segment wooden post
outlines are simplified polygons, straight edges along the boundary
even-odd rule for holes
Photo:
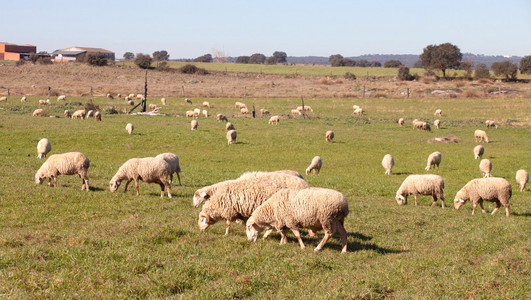
[[[147,74],[148,70],[146,68],[145,77],[144,95],[144,97],[141,102],[142,102],[141,108],[141,112],[146,112],[147,94]]]
[[[221,91],[222,97],[224,96],[224,92],[223,87],[221,87]]]
[[[254,119],[256,114],[254,102],[253,103],[253,106],[252,115]]]
[[[51,87],[48,87],[48,97],[50,97],[51,89]]]
[[[303,96],[301,96],[302,107],[302,111],[303,119],[305,119],[305,107],[304,103]]]
[[[411,97],[410,96],[410,90],[411,89],[407,88],[407,98]]]
[[[362,98],[366,97],[365,96],[365,85],[363,85],[362,94]]]
[[[246,86],[244,86],[244,97],[246,97]]]
[[[11,89],[7,88],[7,96],[10,96],[10,90]]]

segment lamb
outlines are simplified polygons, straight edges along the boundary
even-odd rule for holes
[[[280,117],[278,115],[274,115],[276,116],[273,116],[269,119],[268,124],[273,124],[273,123],[277,125],[280,123]]]
[[[161,98],[161,104],[165,106],[167,105],[166,100],[166,98]]]
[[[296,189],[302,189],[311,187],[305,180],[297,176],[294,176],[283,171],[263,172],[258,171],[256,172],[247,172],[241,175],[237,180],[256,179],[261,178],[275,181],[280,183],[284,185],[289,188]]]
[[[32,114],[32,116],[43,116],[45,113],[43,109],[36,109]]]
[[[248,108],[246,107],[244,107],[240,109],[240,112],[243,114],[249,114],[250,112]]]
[[[430,170],[432,165],[435,166],[437,166],[437,169],[439,169],[439,165],[441,162],[441,160],[442,156],[440,152],[434,152],[430,154],[427,161],[426,171],[428,171]]]
[[[131,135],[134,129],[134,125],[132,123],[128,123],[125,128],[129,135]]]
[[[19,100],[22,102],[26,102],[27,98],[28,97],[24,96]]]
[[[354,110],[354,114],[357,115],[362,115],[364,114],[364,110],[362,108],[358,108]]]
[[[404,124],[404,119],[402,118],[401,117],[398,121],[398,123],[402,128]]]
[[[208,118],[208,111],[206,110],[202,110],[202,115],[206,118]]]
[[[85,110],[79,110],[75,111],[72,115],[72,119],[79,119],[77,118],[83,119],[85,118],[86,112]]]
[[[220,121],[224,121],[228,122],[228,120],[226,116],[222,114],[217,114],[216,118],[218,122]]]
[[[190,99],[186,98],[185,101],[185,103],[187,103],[191,105],[192,105],[192,101]]]
[[[483,201],[496,202],[496,207],[491,214],[494,215],[503,204],[505,208],[507,218],[510,214],[509,209],[509,200],[512,195],[512,188],[510,183],[504,178],[492,177],[486,178],[474,179],[470,181],[456,193],[454,200],[454,206],[457,211],[466,201],[470,200],[473,206],[472,215],[474,215],[478,202],[484,214],[485,210],[483,205]]]
[[[149,110],[153,111],[153,110],[157,109],[157,105],[152,103],[148,105],[149,109]]]
[[[489,140],[487,135],[485,131],[481,130],[475,130],[474,134],[475,138],[475,142],[478,142],[478,138],[480,142],[484,140],[487,143],[489,143]]]
[[[261,110],[260,108],[260,112],[262,116],[265,115],[269,115],[270,113],[270,111],[266,109],[262,108]]]
[[[191,129],[192,131],[197,129],[198,127],[198,121],[194,119],[194,120],[191,121]]]
[[[479,159],[484,153],[484,147],[482,145],[478,145],[476,146],[475,146],[473,150],[474,154],[475,160]]]
[[[419,121],[416,119],[412,121],[412,125],[413,129],[418,129],[422,130],[423,128],[424,122],[420,121]]]
[[[60,95],[57,99],[57,101],[65,101],[66,99],[66,95]]]
[[[392,171],[392,167],[394,166],[394,159],[392,155],[390,154],[386,154],[383,158],[381,163],[383,167],[386,171],[385,172],[386,175],[390,175]]]
[[[492,164],[489,159],[483,159],[480,161],[479,168],[482,173],[483,173],[483,177],[491,177],[491,175],[490,173],[492,169]]]
[[[495,123],[497,122],[490,120],[486,120],[485,123],[487,128],[494,127],[497,129],[498,128],[498,124]]]
[[[191,118],[195,117],[195,115],[194,111],[186,111],[185,116],[186,114],[187,119],[189,117],[193,117]]]
[[[442,116],[442,110],[441,109],[437,109],[434,114],[434,116]]]
[[[296,109],[292,109],[291,112],[291,114],[295,115],[299,115],[299,116],[303,114],[298,110]]]
[[[237,134],[236,130],[229,130],[226,135],[227,140],[229,145],[236,142]]]
[[[67,118],[71,118],[71,112],[69,110],[65,110],[64,113],[64,117]]]
[[[440,129],[440,120],[438,119],[437,118],[434,122],[434,126],[438,129]]]
[[[51,145],[48,139],[44,138],[40,140],[37,145],[37,152],[38,156],[36,156],[40,159],[45,158],[47,154],[51,151]]]
[[[7,102],[8,100],[6,96],[2,96],[4,97],[0,97],[0,102]]]
[[[444,181],[442,177],[438,175],[428,174],[422,175],[409,175],[403,182],[397,191],[395,198],[398,204],[398,205],[407,204],[407,199],[408,195],[414,195],[415,199],[415,206],[417,206],[417,195],[430,195],[433,197],[433,201],[432,206],[436,206],[437,198],[440,198],[442,203],[442,208],[445,208],[444,197]]]
[[[306,175],[310,175],[313,170],[316,175],[319,175],[320,170],[322,165],[322,161],[320,157],[319,156],[315,156],[312,160],[311,163],[306,170]]]
[[[88,119],[93,117],[94,116],[94,112],[93,110],[89,110],[86,114],[85,119]]]
[[[329,130],[329,131],[326,132],[325,136],[325,140],[328,142],[332,141],[332,139],[333,139],[335,135],[334,136],[334,132]]]
[[[35,175],[35,184],[42,184],[47,177],[50,185],[52,178],[54,183],[54,187],[57,187],[57,179],[58,175],[73,175],[78,174],[82,180],[81,190],[85,189],[89,192],[89,182],[87,174],[90,164],[89,159],[83,154],[79,152],[69,152],[67,153],[51,155],[42,165]]]
[[[208,103],[210,102],[205,101],[202,103],[203,107],[211,108],[210,104]]]
[[[124,192],[126,192],[128,186],[131,181],[135,180],[136,195],[140,196],[138,180],[148,183],[158,183],[161,188],[161,198],[164,198],[164,189],[166,186],[168,198],[171,198],[171,187],[166,178],[173,172],[171,167],[163,158],[147,157],[145,158],[132,158],[125,162],[118,170],[109,183],[110,191],[112,192],[116,192],[122,181],[127,180]]]
[[[299,228],[307,228],[316,231],[323,229],[325,233],[324,237],[314,250],[315,252],[320,251],[328,240],[335,232],[339,233],[342,244],[342,253],[346,253],[347,249],[347,235],[344,225],[344,220],[349,213],[349,208],[347,200],[343,194],[334,190],[322,188],[310,188],[301,190],[287,189],[282,189],[276,193],[254,211],[246,223],[246,233],[249,241],[256,242],[259,233],[265,229],[274,228],[278,230],[281,234],[281,245],[287,243],[286,233],[288,229],[292,231],[299,242],[301,249],[306,248],[300,236]]]
[[[96,111],[94,115],[94,117],[97,121],[101,121],[101,113],[100,111]]]
[[[526,184],[529,180],[529,174],[526,170],[522,169],[516,172],[516,178],[517,186],[520,191],[520,192],[524,192]]]
[[[226,129],[227,131],[231,130],[235,130],[235,128],[233,124],[229,122],[227,123],[226,124]]]
[[[182,186],[181,181],[179,173],[181,172],[181,169],[178,156],[173,153],[163,153],[156,156],[155,158],[161,158],[165,160],[170,166],[171,169],[170,178],[169,184],[171,185],[173,181],[173,173],[176,173],[179,182],[179,186]]]
[[[246,221],[257,207],[278,191],[287,187],[278,182],[261,178],[257,179],[237,180],[231,180],[216,184],[214,188],[210,187],[209,194],[203,191],[202,194],[206,200],[199,215],[198,224],[200,230],[204,231],[211,225],[221,220],[226,220],[226,226],[225,235],[229,234],[231,223],[238,219]]]

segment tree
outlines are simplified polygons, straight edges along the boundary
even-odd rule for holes
[[[517,65],[512,63],[509,61],[504,61],[502,62],[496,62],[491,65],[491,68],[496,76],[505,76],[506,81],[512,80],[516,80],[517,76]]]
[[[521,59],[520,62],[520,70],[521,74],[531,74],[531,54],[530,56],[526,56]]]
[[[107,61],[102,53],[89,53],[87,57],[87,62],[89,65],[96,66],[103,66],[107,65],[108,62]]]
[[[414,79],[414,77],[410,75],[410,71],[408,67],[402,65],[402,66],[399,67],[398,74],[398,79],[404,81],[409,81]]]
[[[251,56],[249,59],[249,63],[252,64],[262,64],[264,63],[266,59],[265,55],[258,53],[256,53],[252,55]]]
[[[422,60],[418,60],[413,64],[413,68],[424,68],[424,66],[421,61]]]
[[[372,61],[370,64],[371,67],[382,67],[382,64],[378,61]]]
[[[124,59],[129,61],[134,59],[135,57],[135,55],[131,52],[125,52],[123,56]]]
[[[287,63],[287,54],[284,52],[280,51],[276,51],[273,53],[273,57],[275,58],[276,63]]]
[[[471,77],[474,64],[474,62],[469,60],[466,60],[461,63],[461,68],[466,71],[465,77],[468,79],[472,78]]]
[[[420,59],[422,63],[426,69],[438,69],[442,71],[444,79],[446,76],[446,69],[455,69],[459,67],[462,59],[462,53],[458,47],[450,43],[445,43],[438,45],[429,45],[423,49],[423,53],[421,54]]]
[[[39,58],[39,55],[33,52],[29,54],[29,60],[34,64],[36,64]]]
[[[212,55],[210,54],[206,54],[204,55],[203,55],[194,59],[194,62],[204,62],[209,63],[213,61]]]
[[[151,55],[147,54],[138,53],[135,58],[134,63],[139,67],[143,69],[147,69],[150,68],[152,61]]]
[[[235,62],[238,63],[244,64],[248,64],[249,62],[250,57],[248,56],[241,56],[237,57],[237,58]]]
[[[384,63],[384,68],[398,68],[402,66],[403,64],[398,60],[389,60]]]
[[[334,55],[329,56],[329,62],[330,62],[332,66],[339,66],[344,57],[342,55],[338,54]]]
[[[276,58],[273,56],[271,56],[267,58],[265,62],[265,63],[269,65],[273,65],[277,63]]]
[[[490,72],[488,68],[485,64],[478,64],[475,69],[475,71],[474,78],[477,79],[486,78],[490,78]]]
[[[162,51],[157,51],[153,52],[153,60],[156,61],[166,61],[168,60],[170,55],[168,53],[166,50],[160,50]]]

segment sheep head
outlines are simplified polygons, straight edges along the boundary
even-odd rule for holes
[[[110,191],[114,193],[115,192],[116,192],[119,187],[121,183],[121,181],[117,180],[113,180],[115,179],[111,180],[109,184],[110,188]]]
[[[37,172],[35,175],[35,183],[38,184],[42,184],[45,178],[40,172]]]
[[[402,195],[398,195],[398,193],[395,198],[397,202],[398,205],[403,205],[404,203],[405,200],[406,202],[406,198]]]
[[[260,233],[264,228],[258,225],[255,221],[254,217],[251,216],[247,221],[246,224],[246,234],[250,242],[256,242],[257,238]]]
[[[454,200],[454,206],[456,210],[459,210],[460,208],[466,201],[460,198],[456,197]]]
[[[212,224],[216,222],[206,213],[202,211],[201,211],[199,215],[198,224],[199,228],[202,233],[204,231]]]
[[[198,190],[194,193],[193,202],[193,206],[197,208],[202,202],[210,198],[210,196],[207,192],[199,190]]]

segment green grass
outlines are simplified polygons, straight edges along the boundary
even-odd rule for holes
[[[30,97],[25,105],[15,100],[0,104],[0,295],[9,298],[274,298],[471,298],[522,299],[530,295],[530,188],[522,193],[516,190],[514,175],[519,168],[530,170],[530,128],[504,126],[487,130],[491,143],[485,145],[485,156],[493,162],[492,175],[507,178],[513,186],[510,218],[505,218],[503,210],[494,216],[480,213],[472,217],[470,202],[457,212],[452,208],[453,196],[467,181],[482,176],[473,157],[473,132],[487,119],[521,121],[531,116],[531,100],[522,98],[457,99],[305,99],[315,112],[312,120],[282,119],[280,125],[267,125],[267,119],[236,118],[235,100],[269,109],[274,114],[285,115],[300,103],[291,99],[207,99],[214,106],[209,114],[225,113],[238,131],[237,144],[227,146],[224,125],[213,118],[200,118],[198,132],[190,131],[189,119],[174,116],[191,108],[180,99],[168,99],[169,105],[161,109],[167,116],[103,115],[103,122],[30,117],[38,98]],[[319,176],[304,176],[311,185],[339,190],[347,196],[351,208],[345,224],[348,234],[348,254],[340,255],[340,239],[335,235],[317,255],[312,251],[321,238],[302,237],[308,248],[301,250],[291,232],[286,245],[280,246],[278,233],[252,244],[248,242],[242,225],[234,224],[230,236],[223,236],[224,224],[215,224],[202,234],[197,227],[198,210],[192,207],[192,192],[203,186],[239,176],[244,171],[290,169],[303,173],[315,154],[323,158],[323,167]],[[108,182],[122,163],[132,157],[152,156],[169,150],[181,158],[183,187],[172,186],[173,199],[161,198],[159,186],[140,183],[140,197],[135,196],[134,189],[113,194],[108,189]],[[33,176],[43,162],[36,158],[36,143],[45,136],[52,142],[52,154],[79,150],[90,158],[90,192],[80,191],[81,181],[77,176],[60,176],[58,188],[34,185]],[[433,151],[443,152],[441,169],[429,172],[444,176],[447,208],[430,207],[431,197],[419,196],[419,206],[398,206],[393,198],[397,188],[408,174],[423,173],[427,157]],[[443,109],[442,129],[429,132],[412,131],[409,121],[402,129],[396,123],[397,118],[433,120],[435,108]],[[386,176],[379,162],[386,153],[392,153],[396,161],[392,176]],[[455,134],[461,141],[451,144],[428,144],[428,138]],[[71,109],[77,107],[55,103],[46,109],[51,114],[61,115],[65,107]],[[102,107],[112,104],[122,107],[123,101],[98,98],[93,101]],[[353,103],[362,106],[368,114],[362,117],[351,116]],[[324,134],[329,128],[335,131],[334,142],[326,143]],[[133,135],[126,134],[125,125],[128,121],[136,125]],[[85,102],[89,99],[69,98],[67,102]],[[486,207],[490,212],[495,205],[487,202]],[[204,99],[193,99],[196,104]]]

